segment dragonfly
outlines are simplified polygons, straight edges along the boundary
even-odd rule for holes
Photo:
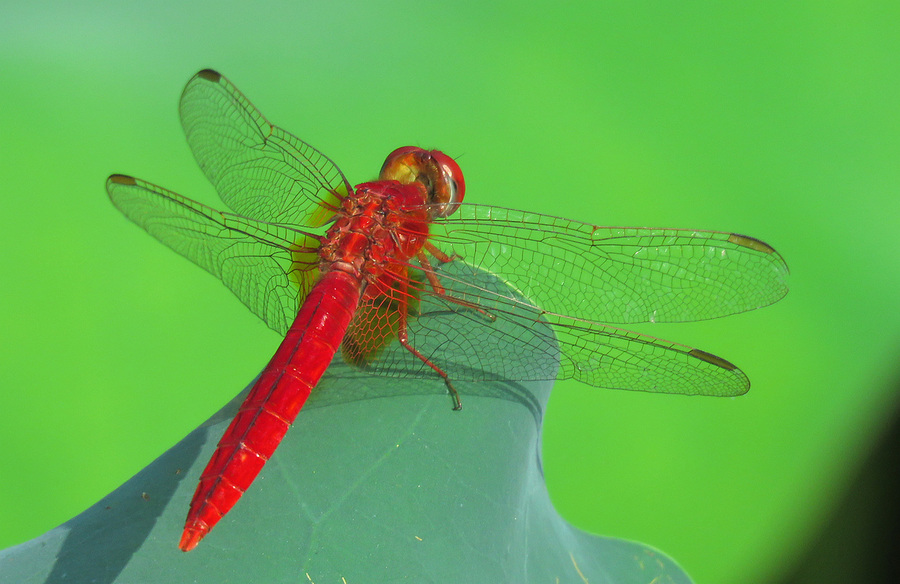
[[[466,185],[458,162],[441,151],[408,146],[389,153],[376,180],[352,186],[335,163],[315,148],[268,121],[226,77],[210,69],[198,72],[186,85],[179,103],[181,123],[194,157],[230,211],[220,211],[133,176],[114,174],[106,180],[108,196],[121,212],[155,238],[222,280],[233,293],[284,339],[255,382],[199,478],[178,547],[190,552],[237,502],[269,460],[335,355],[366,372],[396,377],[442,380],[456,410],[462,408],[457,381],[575,379],[596,387],[688,395],[737,396],[749,391],[749,378],[732,363],[709,352],[619,328],[632,323],[694,321],[730,315],[772,304],[787,294],[788,267],[780,254],[761,240],[730,232],[661,228],[604,227],[541,214],[463,202]]]

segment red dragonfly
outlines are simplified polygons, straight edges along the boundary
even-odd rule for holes
[[[749,390],[749,379],[730,362],[701,350],[620,329],[610,324],[691,321],[728,315],[771,304],[786,294],[787,267],[779,253],[762,241],[734,233],[690,230],[604,227],[533,213],[462,203],[465,185],[458,163],[442,152],[405,146],[389,154],[376,181],[352,186],[329,157],[270,122],[220,73],[203,69],[188,82],[180,100],[180,116],[189,145],[202,169],[232,213],[220,212],[148,182],[125,175],[110,175],[106,186],[113,205],[156,238],[218,277],[258,316],[285,337],[224,434],[200,478],[179,546],[184,552],[193,549],[249,487],[279,443],[339,348],[344,360],[374,373],[391,376],[443,379],[457,409],[461,407],[454,380],[574,378],[597,387],[693,395],[736,396]],[[451,314],[452,328],[435,322]]]

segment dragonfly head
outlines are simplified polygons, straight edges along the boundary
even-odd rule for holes
[[[417,147],[407,146],[396,149],[387,156],[380,173],[380,180],[394,180],[404,184],[421,183],[427,191],[427,203],[433,206],[432,217],[446,217],[455,212],[464,197],[465,185],[462,172],[456,161],[449,156],[437,150],[427,151]]]

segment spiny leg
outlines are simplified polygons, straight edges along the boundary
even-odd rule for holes
[[[429,241],[425,241],[424,248],[430,253],[439,261],[442,263],[448,263],[456,259],[462,259],[462,257],[454,253],[452,255],[448,255],[442,251]]]
[[[459,394],[450,380],[448,374],[430,360],[410,344],[407,331],[408,313],[408,276],[404,276],[397,279],[399,286],[399,293],[398,297],[399,309],[399,318],[397,334],[397,338],[402,346],[435,371],[444,381],[448,389],[454,404],[453,409],[458,411],[462,408]]]
[[[436,295],[447,301],[476,311],[492,322],[496,322],[496,316],[474,303],[456,297],[447,293],[424,252],[419,251],[416,257],[432,289]],[[448,256],[433,246],[429,250],[437,259],[443,263],[451,261],[458,256]],[[440,256],[435,255],[436,251]]]

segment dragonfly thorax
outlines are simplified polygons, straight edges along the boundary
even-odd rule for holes
[[[337,270],[344,271],[368,283],[376,281],[392,270],[391,266],[407,266],[410,260],[419,253],[428,237],[428,225],[431,220],[425,201],[425,190],[420,183],[402,184],[396,181],[376,181],[358,185],[354,193],[343,200],[335,221],[324,236],[319,251],[322,271]]]

